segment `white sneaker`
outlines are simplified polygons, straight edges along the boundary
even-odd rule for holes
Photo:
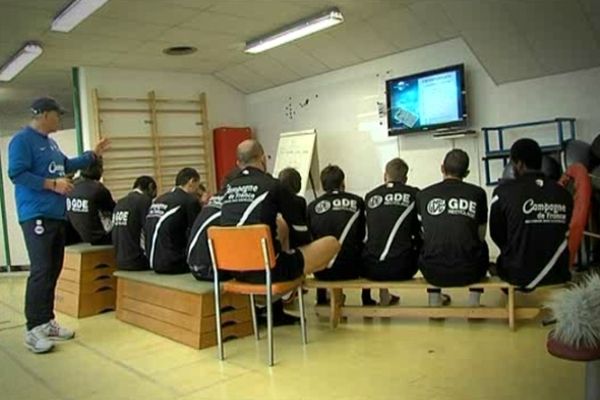
[[[54,346],[54,343],[48,338],[44,330],[45,324],[36,327],[31,330],[26,332],[25,337],[25,343],[28,349],[34,353],[40,354],[50,352]]]
[[[69,329],[60,326],[55,320],[48,321],[48,323],[41,325],[44,332],[48,339],[55,340],[59,341],[72,339],[75,335],[75,332]]]

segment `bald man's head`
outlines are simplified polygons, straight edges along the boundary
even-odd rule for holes
[[[266,170],[266,162],[265,158],[264,151],[261,144],[256,140],[252,139],[248,139],[240,143],[237,148],[237,161],[238,167],[243,169],[248,166],[252,166]]]

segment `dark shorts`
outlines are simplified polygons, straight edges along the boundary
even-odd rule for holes
[[[377,281],[395,281],[408,280],[412,279],[417,272],[418,268],[416,257],[404,257],[400,259],[390,259],[382,261],[369,259],[367,258],[364,262],[364,266],[361,275],[367,279]]]
[[[352,264],[341,265],[337,263],[333,268],[327,269],[322,270],[314,273],[315,278],[319,280],[327,281],[331,281],[348,280],[359,278],[360,274],[360,260]]]
[[[281,251],[277,257],[276,266],[271,269],[271,278],[273,283],[278,282],[290,281],[298,278],[304,274],[304,258],[302,253],[299,249],[295,249],[288,252]],[[265,283],[266,279],[265,271],[253,271],[251,272],[234,273],[233,275],[237,280],[250,283]]]

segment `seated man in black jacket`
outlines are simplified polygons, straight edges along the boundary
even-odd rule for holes
[[[423,245],[419,259],[419,267],[425,278],[430,284],[440,287],[465,286],[481,281],[486,275],[489,265],[489,252],[485,237],[487,226],[487,197],[483,189],[463,181],[469,173],[469,157],[463,150],[455,149],[446,154],[442,166],[443,181],[426,188],[417,194],[417,209],[423,232]],[[443,302],[440,289],[429,289],[429,304],[438,307]],[[481,290],[471,289],[469,302],[471,306],[479,306]]]
[[[556,182],[546,177],[540,170],[542,163],[542,153],[538,143],[531,139],[522,139],[515,142],[511,148],[510,156],[516,179],[506,181],[495,189],[491,200],[490,229],[491,237],[501,250],[497,263],[497,273],[503,280],[527,290],[532,290],[541,285],[562,283],[570,280],[568,241],[569,225],[573,209],[573,201],[571,195]]]
[[[112,237],[116,255],[117,268],[124,270],[145,270],[149,269],[149,263],[144,251],[143,229],[148,211],[152,203],[152,199],[156,198],[157,185],[153,178],[149,176],[140,176],[135,180],[132,191],[124,197],[118,201],[113,214],[113,224]]]
[[[366,236],[363,257],[364,266],[362,274],[367,279],[378,281],[412,279],[418,270],[417,260],[421,241],[419,224],[415,205],[415,199],[419,189],[406,185],[409,167],[401,158],[394,158],[386,164],[384,179],[385,183],[368,193],[365,198],[366,208]],[[391,297],[387,291],[383,289],[380,296],[382,305],[392,304],[398,301],[397,297]]]
[[[67,198],[67,214],[69,222],[76,231],[83,242],[91,243],[93,245],[102,245],[111,244],[111,225],[112,213],[115,206],[115,203],[109,190],[100,182],[103,172],[103,163],[101,158],[94,161],[89,167],[81,171],[81,176],[75,181],[73,190]]]
[[[177,175],[174,189],[158,197],[151,206],[147,215],[144,229],[147,253],[150,267],[157,273],[174,274],[190,272],[186,261],[186,247],[191,228],[201,208],[199,200],[197,196],[200,176],[194,168],[183,168]]]
[[[341,246],[341,250],[330,262],[325,270],[315,272],[315,278],[323,280],[342,280],[359,278],[361,270],[361,258],[365,233],[364,201],[361,197],[345,191],[345,175],[342,169],[335,165],[329,165],[322,170],[320,176],[321,185],[325,193],[310,203],[308,211],[308,225],[313,238],[318,238],[331,235],[337,238]],[[317,289],[317,304],[326,304],[326,289]],[[363,292],[363,304],[371,304],[369,292]]]
[[[228,184],[222,201],[221,222],[223,226],[239,226],[255,224],[265,224],[270,227],[277,256],[277,266],[271,270],[273,282],[293,280],[310,273],[323,269],[339,250],[339,242],[333,237],[324,237],[311,243],[305,216],[294,207],[294,194],[282,186],[281,182],[266,174],[266,158],[262,146],[255,140],[246,140],[237,147],[237,163],[241,173]],[[280,243],[276,237],[277,229],[276,218],[280,213],[290,229],[290,237],[297,237],[298,247],[287,251],[282,251]],[[237,279],[253,283],[265,283],[265,271],[255,271],[236,274]]]

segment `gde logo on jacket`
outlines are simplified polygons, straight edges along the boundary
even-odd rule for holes
[[[89,206],[88,201],[87,199],[73,198],[67,198],[66,203],[67,207],[67,211],[79,213],[85,213],[89,212]]]
[[[113,216],[112,221],[114,226],[127,226],[128,222],[129,211],[118,211],[113,214]]]
[[[431,200],[430,200],[427,205],[427,211],[430,215],[435,216],[440,215],[445,211],[446,207],[446,201],[443,199],[439,198],[435,198]]]
[[[383,202],[383,197],[380,195],[373,195],[368,201],[367,206],[372,209],[379,207]]]
[[[439,198],[434,198],[428,203],[427,208],[428,213],[433,216],[438,216],[445,212],[450,215],[456,215],[465,216],[473,219],[476,217],[477,203],[474,201],[461,198],[451,198],[446,201],[446,200]]]
[[[327,200],[322,200],[315,205],[315,212],[318,214],[322,214],[326,212],[331,209],[331,202]]]

